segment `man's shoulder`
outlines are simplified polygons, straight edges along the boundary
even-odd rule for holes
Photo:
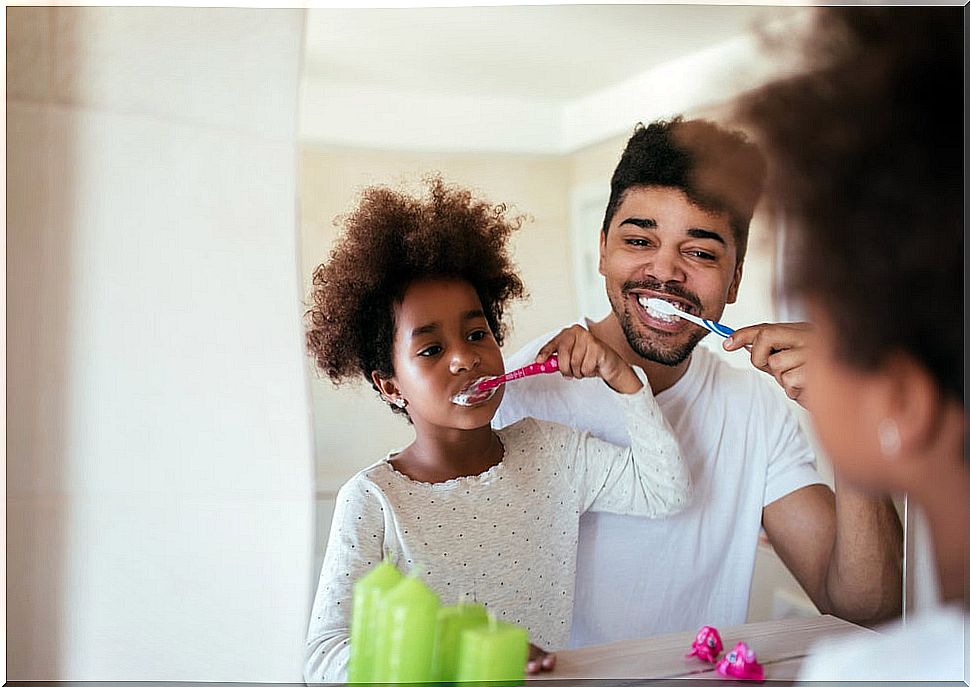
[[[505,427],[525,417],[533,417],[562,424],[568,424],[582,398],[589,395],[588,383],[599,380],[569,380],[557,374],[531,376],[505,386],[504,398],[492,422],[494,427]],[[539,349],[563,328],[559,328],[543,334],[523,346],[505,360],[506,370],[513,370],[533,362]],[[569,322],[562,326],[567,327],[577,322]]]
[[[506,369],[507,371],[515,369],[534,362],[534,359],[540,348],[563,329],[577,322],[569,322],[556,329],[543,333],[522,346],[513,353],[504,357]]]

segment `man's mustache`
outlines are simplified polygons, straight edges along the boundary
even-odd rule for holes
[[[631,280],[625,282],[622,287],[623,293],[628,293],[633,290],[647,290],[679,297],[689,302],[698,308],[698,312],[702,310],[702,305],[700,299],[693,293],[675,283],[663,283],[656,280],[641,280],[635,281]]]

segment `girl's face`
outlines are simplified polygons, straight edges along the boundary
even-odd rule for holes
[[[879,423],[886,415],[886,381],[880,371],[862,371],[841,360],[837,352],[840,342],[838,333],[825,308],[816,301],[808,301],[811,319],[816,325],[816,340],[806,365],[806,406],[810,412],[817,435],[837,474],[842,478],[861,488],[880,492],[895,490],[893,463],[881,454],[879,438]]]
[[[390,380],[398,395],[407,401],[407,410],[416,427],[428,425],[459,429],[473,429],[488,425],[494,415],[503,396],[502,388],[490,399],[480,405],[465,407],[454,404],[450,399],[470,382],[484,376],[504,374],[504,364],[499,347],[491,332],[475,289],[466,281],[435,279],[416,281],[407,288],[400,303],[395,309],[395,332],[392,358],[395,374]]]

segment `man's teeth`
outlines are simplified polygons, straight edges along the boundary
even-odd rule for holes
[[[656,319],[667,322],[675,322],[681,320],[678,316],[669,314],[659,311],[648,305],[649,296],[642,296],[638,298],[639,304],[647,311],[650,316]]]

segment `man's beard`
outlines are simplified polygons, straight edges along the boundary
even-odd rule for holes
[[[628,343],[639,356],[651,361],[668,366],[676,366],[687,360],[697,345],[709,332],[698,328],[692,333],[687,341],[679,345],[664,345],[662,342],[664,334],[658,332],[651,335],[641,333],[640,329],[644,326],[636,315],[630,312],[629,289],[649,289],[660,293],[667,292],[684,298],[700,306],[699,300],[694,294],[673,288],[664,288],[661,284],[653,282],[625,282],[620,293],[621,302],[617,304],[612,293],[607,294],[613,310],[619,321]]]

